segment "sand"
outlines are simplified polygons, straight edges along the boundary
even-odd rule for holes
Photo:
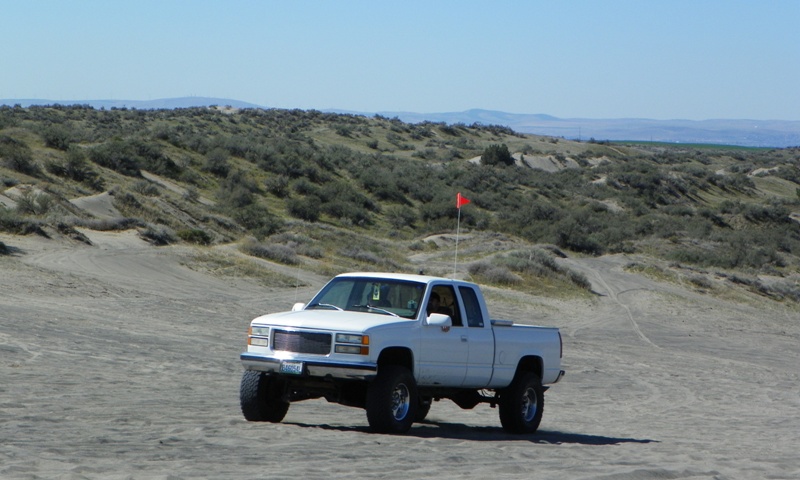
[[[623,256],[564,260],[589,276],[598,295],[590,300],[567,301],[489,290],[490,306],[498,317],[561,327],[564,337],[566,378],[546,392],[544,417],[537,435],[511,436],[500,428],[497,410],[485,405],[463,411],[449,401],[434,403],[427,421],[398,436],[370,434],[364,411],[316,400],[293,404],[281,424],[246,423],[238,406],[241,353],[249,320],[261,314],[289,309],[294,302],[307,300],[326,279],[308,273],[309,287],[268,288],[243,278],[218,278],[185,267],[188,247],[151,247],[132,232],[104,233],[82,230],[93,245],[66,240],[1,235],[0,240],[13,249],[13,255],[0,257],[0,478],[171,478],[462,478],[675,479],[800,479],[800,319],[796,309],[748,297],[726,302],[678,285],[653,281],[621,269],[630,260]]]

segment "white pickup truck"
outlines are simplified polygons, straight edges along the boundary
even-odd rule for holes
[[[245,369],[240,386],[240,403],[244,417],[250,421],[280,422],[285,416],[291,402],[321,397],[331,402],[365,409],[371,430],[384,433],[403,433],[427,415],[432,401],[447,398],[466,410],[482,403],[498,406],[501,425],[511,433],[533,433],[541,422],[546,385],[558,382],[565,373],[561,370],[562,340],[557,328],[516,325],[506,320],[491,320],[478,285],[462,281],[419,275],[375,273],[350,273],[337,276],[324,286],[308,304],[296,304],[291,311],[261,316],[251,321],[246,351],[239,356]]]

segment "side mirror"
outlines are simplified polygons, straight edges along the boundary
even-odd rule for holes
[[[441,327],[442,331],[448,331],[452,325],[452,321],[450,316],[442,314],[434,313],[427,317],[427,325],[430,326]]]
[[[306,305],[305,303],[295,303],[293,306],[291,311],[300,311],[304,309]]]

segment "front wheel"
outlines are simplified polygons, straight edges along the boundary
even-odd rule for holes
[[[416,384],[411,372],[405,367],[393,365],[388,365],[379,368],[378,376],[370,383],[367,391],[366,410],[368,422],[373,431],[380,433],[404,433],[408,431],[415,420],[419,403]]]
[[[240,386],[240,403],[242,412],[246,420],[277,423],[282,421],[288,411],[290,403],[282,399],[282,385],[278,380],[262,372],[252,371],[244,371]]]
[[[521,374],[515,378],[511,385],[501,393],[499,401],[499,413],[502,426],[507,432],[518,434],[534,433],[538,428],[542,418],[544,403],[544,390],[540,379],[536,374],[530,372]]]

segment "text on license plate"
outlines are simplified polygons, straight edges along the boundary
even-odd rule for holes
[[[280,372],[288,374],[299,375],[303,373],[303,361],[283,361],[280,365]]]

